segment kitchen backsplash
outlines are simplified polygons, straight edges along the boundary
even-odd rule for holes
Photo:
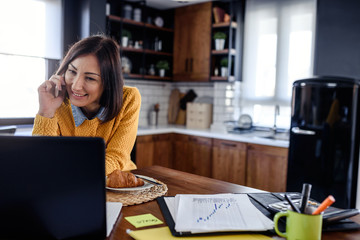
[[[216,126],[221,127],[224,121],[237,119],[240,111],[239,105],[240,87],[238,86],[241,82],[229,83],[222,83],[218,82],[210,83],[176,83],[133,80],[125,80],[125,85],[129,86],[133,86],[138,88],[142,97],[141,107],[139,119],[139,126],[149,126],[150,111],[154,108],[154,105],[158,103],[160,108],[159,115],[158,124],[163,125],[167,124],[167,119],[170,94],[173,89],[178,88],[181,93],[187,93],[191,88],[197,95],[197,99],[195,101],[199,98],[213,99],[213,125]]]

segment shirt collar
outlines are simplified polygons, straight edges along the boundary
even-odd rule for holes
[[[76,127],[80,126],[85,120],[89,120],[83,113],[81,109],[78,107],[71,104],[72,112],[74,118],[75,124]],[[98,118],[99,120],[104,121],[104,118],[103,113],[105,109],[104,107],[101,107],[98,112],[94,118]]]

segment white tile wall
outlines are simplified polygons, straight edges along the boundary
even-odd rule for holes
[[[182,93],[186,93],[192,88],[199,98],[204,97],[213,98],[213,123],[221,124],[227,120],[234,120],[238,118],[239,108],[240,86],[240,82],[230,83],[176,83],[135,80],[125,80],[125,85],[137,87],[139,89],[142,99],[139,121],[139,126],[145,126],[149,125],[149,115],[155,104],[159,103],[160,107],[158,123],[159,125],[163,125],[167,124],[167,115],[169,103],[169,98],[172,90],[178,88]]]
[[[154,109],[154,104],[159,104],[160,108],[159,115],[158,124],[161,125],[167,124],[167,113],[169,97],[171,92],[171,83],[155,82],[151,81],[129,80],[125,80],[125,85],[137,87],[139,90],[142,98],[141,105],[139,120],[139,126],[147,126],[149,122],[149,116],[150,112]]]

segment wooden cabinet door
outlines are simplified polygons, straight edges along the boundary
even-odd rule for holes
[[[138,136],[136,143],[136,164],[138,168],[150,166],[154,165],[158,165],[171,168],[172,166],[172,147],[171,134],[159,134],[157,135],[152,135]]]
[[[192,160],[192,173],[203,176],[210,177],[211,177],[212,157],[212,139],[210,138],[194,136],[190,136],[189,138],[190,146],[190,153]]]
[[[287,170],[288,154],[288,149],[279,147],[267,146],[252,144],[248,144],[247,161],[247,171],[246,184],[247,186],[264,190],[274,192],[282,192],[286,191]]]
[[[175,11],[174,26],[174,36],[173,59],[173,77],[174,81],[209,81],[210,69],[211,32],[211,2],[207,2],[209,3],[197,4],[186,7],[177,8]]]
[[[194,5],[194,13],[191,26],[192,26],[190,33],[191,37],[191,43],[190,50],[191,48],[190,63],[190,73],[191,71],[190,80],[193,81],[209,81],[210,75],[210,64],[211,42],[211,32],[212,20],[211,22],[212,14],[211,15],[212,7],[212,2],[200,4],[198,5]]]
[[[226,140],[214,139],[213,143],[212,158],[212,178],[242,185],[245,185],[246,175],[246,158],[247,144],[245,143],[230,141]]]
[[[170,168],[172,168],[172,134],[161,134],[157,135],[153,135],[154,146],[153,165],[158,165]]]
[[[174,134],[173,141],[173,168],[181,171],[193,173],[191,172],[193,171],[192,164],[191,146],[190,144],[188,135],[178,134]]]
[[[153,135],[145,135],[143,136],[137,136],[136,143],[136,164],[138,168],[146,167],[148,166],[152,166],[154,161],[154,146]]]
[[[173,167],[178,170],[196,174],[209,177],[211,176],[211,153],[212,139],[203,137],[185,135],[181,134],[175,134],[174,136],[173,149],[174,153],[173,162]]]
[[[176,81],[180,81],[189,78],[190,71],[189,70],[189,55],[190,57],[189,49],[191,42],[191,36],[189,33],[189,29],[191,24],[188,11],[189,11],[187,7],[182,7],[175,10],[174,25],[174,34],[173,57],[173,79]]]

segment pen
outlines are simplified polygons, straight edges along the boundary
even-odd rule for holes
[[[331,195],[329,195],[318,207],[312,214],[313,215],[319,214],[324,211],[324,210],[335,202],[335,198]]]
[[[300,209],[301,213],[305,213],[306,207],[307,206],[310,195],[312,185],[310,184],[304,183],[303,186],[302,192],[302,196],[300,205]]]
[[[285,196],[285,198],[289,203],[291,205],[292,209],[298,213],[302,213],[300,211],[292,201],[290,197],[290,195],[289,197],[286,193]]]
[[[148,182],[149,182],[156,185],[161,186],[162,184],[148,179],[144,177],[138,176],[140,175],[135,175],[136,177]]]

